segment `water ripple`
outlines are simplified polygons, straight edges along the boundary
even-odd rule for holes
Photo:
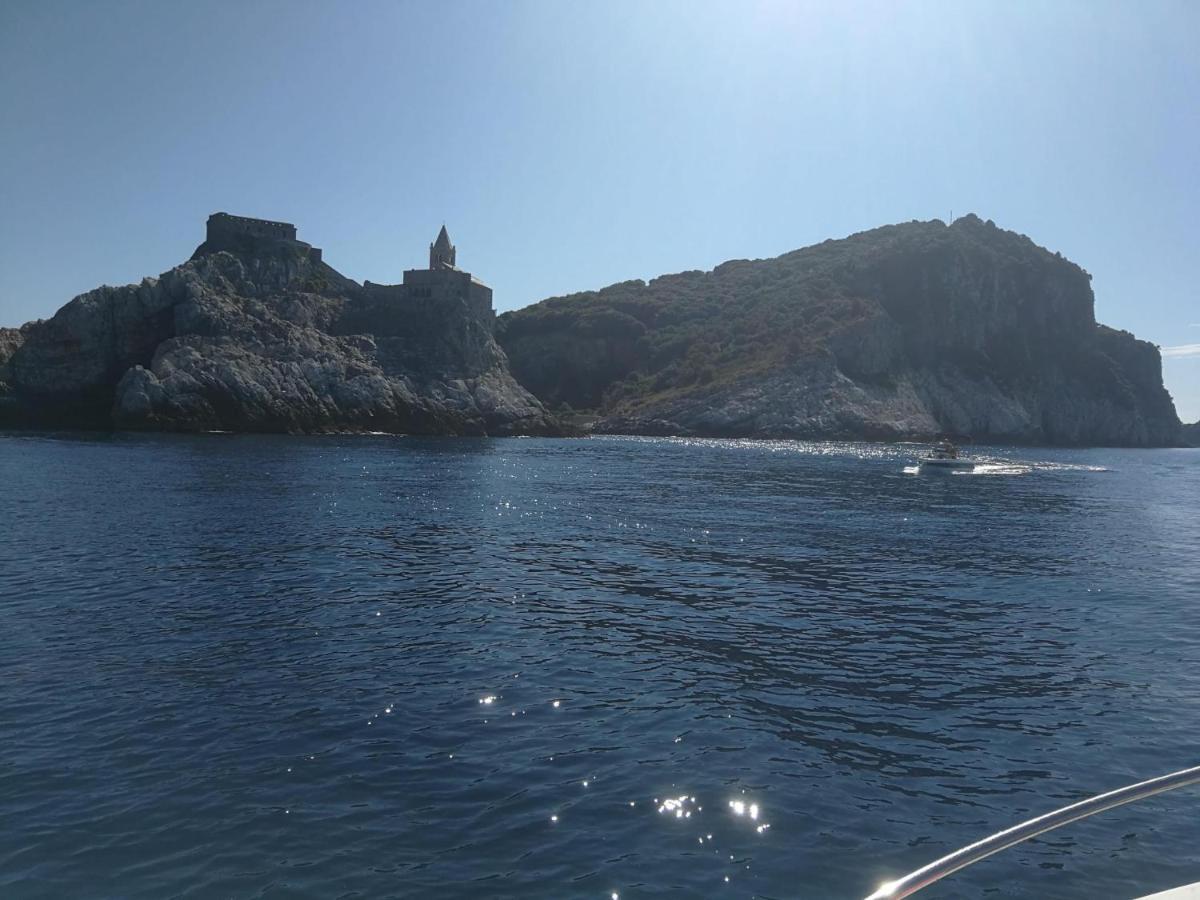
[[[361,896],[561,898],[864,896],[880,882],[1019,819],[1123,782],[1196,763],[1194,724],[1200,711],[1197,617],[1200,453],[977,449],[980,478],[912,478],[916,446],[622,438],[506,441],[334,438],[0,436],[0,495],[7,518],[0,560],[0,891],[2,896]],[[958,875],[929,896],[1127,896],[1198,878],[1196,799],[1180,793],[1080,824]]]

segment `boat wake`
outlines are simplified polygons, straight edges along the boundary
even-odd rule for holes
[[[1032,465],[1011,461],[990,461],[977,463],[972,471],[966,474],[983,475],[1025,475],[1031,473],[1036,468]]]
[[[1048,462],[1043,462],[1031,463],[1030,465],[1039,470],[1054,471],[1075,471],[1098,472],[1106,472],[1111,471],[1108,467],[1095,465],[1068,463]]]
[[[1103,466],[1034,461],[1025,461],[993,459],[977,461],[972,469],[937,471],[931,473],[940,477],[952,476],[957,477],[976,476],[1015,476],[1026,475],[1038,472],[1106,472],[1111,470]],[[927,468],[923,470],[919,465],[904,466],[903,472],[908,475],[931,474]]]

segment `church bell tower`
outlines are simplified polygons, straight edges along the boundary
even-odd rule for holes
[[[454,268],[456,264],[456,249],[451,243],[444,223],[435,241],[430,246],[430,254],[429,269],[434,270],[445,268]]]

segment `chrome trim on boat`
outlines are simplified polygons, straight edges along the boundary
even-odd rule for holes
[[[995,853],[1049,831],[1112,808],[1168,791],[1200,782],[1200,765],[1104,793],[1028,820],[962,848],[900,878],[886,883],[865,900],[900,900],[967,866],[971,865]]]

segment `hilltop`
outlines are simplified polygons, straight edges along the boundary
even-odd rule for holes
[[[767,259],[729,261],[708,272],[690,271],[547,300],[499,317],[498,336],[517,378],[551,408],[591,411],[597,431],[680,435],[820,438],[921,439],[940,433],[967,434],[981,441],[1143,446],[1178,444],[1181,426],[1162,380],[1160,356],[1156,346],[1096,323],[1090,277],[1081,267],[1019,235],[969,214],[948,226],[939,220],[886,226]]]

